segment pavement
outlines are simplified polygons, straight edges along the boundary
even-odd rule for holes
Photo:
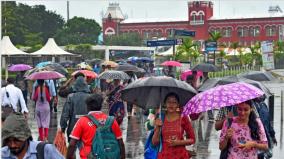
[[[126,151],[126,157],[130,159],[143,159],[144,148],[144,144],[146,140],[147,133],[144,127],[144,123],[147,117],[143,115],[142,110],[138,110],[137,115],[132,117],[129,119],[125,118],[121,127],[123,134],[123,138],[125,143]],[[220,132],[217,132],[214,128],[214,122],[208,122],[207,115],[203,120],[199,122],[198,138],[197,151],[197,156],[191,158],[196,159],[215,159],[219,158],[220,151],[218,147],[219,141]],[[278,159],[283,158],[284,154],[283,143],[283,121],[281,121],[281,90],[284,91],[284,83],[271,83],[267,82],[263,84],[265,84],[275,96],[274,118],[274,122],[273,122],[276,133],[276,137],[278,144],[273,150],[274,159]],[[58,113],[51,113],[51,119],[49,135],[49,141],[53,141],[59,124],[60,117],[65,99],[61,98],[60,97],[58,107]],[[34,117],[34,109],[33,102],[29,102],[29,106],[30,114],[29,124],[32,130],[32,134],[35,140],[38,138],[38,131],[36,121]],[[106,111],[106,105],[103,110]],[[217,113],[215,111],[215,116]],[[282,115],[283,117],[283,110]]]

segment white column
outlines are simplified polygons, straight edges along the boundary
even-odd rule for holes
[[[108,61],[109,61],[109,48],[110,47],[106,46],[105,53],[105,60]]]

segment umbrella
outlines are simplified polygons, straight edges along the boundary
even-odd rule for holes
[[[118,67],[118,64],[116,62],[112,61],[104,61],[102,64],[102,65],[107,66],[109,66],[113,68]]]
[[[129,64],[122,64],[124,65],[120,65],[114,70],[121,71],[128,72],[126,71],[133,72],[139,72],[142,70],[137,67],[133,65]]]
[[[41,79],[45,80],[50,79],[56,79],[65,77],[65,76],[55,71],[43,71],[39,72],[35,72],[30,75],[27,77],[26,78],[30,80],[36,80]]]
[[[102,60],[103,59],[93,58],[95,59],[87,60],[86,61],[87,63],[91,65],[93,65],[100,64]]]
[[[136,60],[138,61],[147,62],[152,62],[154,60],[148,57],[140,57]]]
[[[132,62],[136,62],[138,59],[138,57],[132,56],[133,57],[129,57],[127,60]]]
[[[72,61],[63,61],[59,63],[64,67],[70,67],[74,66],[74,62]]]
[[[108,70],[109,71],[104,71],[104,72],[100,74],[98,78],[101,79],[118,79],[123,80],[130,79],[130,78],[126,73],[122,71]]]
[[[129,84],[126,88],[121,91],[122,95],[122,99],[128,102],[133,103],[144,109],[155,108],[159,107],[161,103],[163,103],[165,97],[168,93],[172,92],[176,93],[179,97],[180,99],[180,103],[182,106],[192,97],[197,93],[194,88],[193,89],[190,85],[183,81],[177,80],[170,77],[160,76],[158,77],[148,77],[140,79],[137,80],[132,83]]]
[[[82,69],[93,70],[92,67],[85,62],[82,62],[76,66],[80,68],[78,69]]]
[[[214,87],[218,86],[219,85],[224,85],[239,82],[244,82],[252,85],[262,90],[267,96],[271,96],[272,95],[268,88],[266,87],[261,83],[260,82],[248,79],[238,76],[232,76],[228,77],[220,79],[213,78],[211,79],[207,79],[198,90],[198,91],[202,92]]]
[[[255,71],[251,71],[249,72],[248,72],[240,74],[240,76],[241,76],[245,78],[257,81],[274,81],[277,79],[269,72]]]
[[[17,64],[10,66],[8,69],[8,71],[14,72],[19,71],[26,71],[31,69],[33,68],[29,65],[25,64]]]
[[[51,61],[44,61],[46,62],[41,62],[36,65],[36,67],[40,68],[43,67],[44,67],[49,64],[53,64],[52,63]]]
[[[262,96],[264,93],[259,89],[249,84],[242,82],[237,82],[239,83],[235,83],[224,85],[218,86],[210,89],[204,92],[199,93],[190,100],[188,102],[184,108],[183,113],[184,115],[188,115],[193,113],[197,113],[204,112],[209,110],[218,109],[222,107],[234,105],[239,104],[246,101]]]
[[[66,76],[67,74],[68,76],[68,72],[61,64],[55,63],[50,63],[52,64],[47,64],[45,67],[46,70],[51,71],[55,71],[60,73]]]
[[[180,67],[183,65],[179,62],[175,61],[166,61],[164,62],[160,65],[165,66],[171,66],[176,67]]]
[[[196,71],[209,72],[214,72],[218,71],[218,68],[214,65],[206,63],[203,63],[195,65],[192,69],[192,71]]]
[[[75,75],[79,72],[83,73],[87,78],[92,78],[93,79],[97,77],[98,76],[95,72],[87,70],[78,70],[72,73],[72,77],[73,76]]]
[[[186,70],[182,72],[181,75],[181,80],[184,80],[185,81],[188,75],[192,75],[192,71],[190,70]],[[203,76],[203,72],[201,71],[197,71],[197,75],[198,77]]]

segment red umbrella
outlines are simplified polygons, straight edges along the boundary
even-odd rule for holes
[[[79,72],[83,73],[87,78],[92,78],[93,79],[97,77],[98,76],[95,72],[87,70],[78,70],[74,72],[73,71],[72,76],[73,76]]]
[[[186,80],[186,79],[188,75],[192,75],[192,70],[186,70],[182,72],[181,75],[181,80],[184,80],[182,81]],[[201,71],[197,71],[197,76],[199,77],[203,75],[203,72]]]
[[[169,66],[180,67],[183,65],[179,62],[175,61],[166,61],[161,64],[163,66]]]
[[[41,79],[45,80],[50,79],[56,79],[65,77],[65,76],[55,71],[42,71],[40,72],[35,72],[28,76],[27,79],[32,80],[36,80]]]

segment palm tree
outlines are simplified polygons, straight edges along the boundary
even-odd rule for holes
[[[194,46],[197,46],[197,44],[193,42],[194,41],[190,38],[185,38],[182,45],[178,46],[177,49],[176,53],[174,58],[177,60],[182,61],[191,59],[191,55],[193,51]]]
[[[230,49],[231,47],[234,51],[234,55],[236,55],[237,48],[240,47],[238,42],[234,42],[230,45]]]
[[[196,63],[199,56],[200,58],[200,47],[198,45],[194,45],[196,46],[193,46],[190,56],[190,58],[192,61],[192,65],[193,67]]]
[[[223,68],[223,59],[225,58],[226,54],[224,50],[221,50],[219,54],[219,56],[221,59],[221,68]]]
[[[259,59],[261,55],[260,50],[260,43],[258,42],[254,45],[249,46],[249,48],[253,58],[252,62],[252,66],[255,67],[255,66],[257,59]]]
[[[208,41],[213,41],[217,43],[217,47],[218,45],[218,40],[223,37],[222,36],[221,32],[215,31],[213,32],[209,32],[210,38],[209,37]],[[214,66],[215,64],[215,50],[214,52]]]

